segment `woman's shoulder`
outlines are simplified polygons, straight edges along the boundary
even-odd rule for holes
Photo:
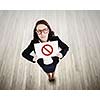
[[[32,44],[37,43],[38,43],[38,40],[36,39],[35,39],[31,40],[31,42]]]
[[[29,46],[32,47],[33,47],[36,42],[37,44],[37,41],[33,39],[34,40],[30,40]]]
[[[53,36],[51,39],[51,41],[54,41],[59,39],[59,37],[57,36]]]

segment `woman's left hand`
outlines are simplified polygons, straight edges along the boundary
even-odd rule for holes
[[[62,58],[64,56],[60,53],[59,53],[56,55],[60,58]]]

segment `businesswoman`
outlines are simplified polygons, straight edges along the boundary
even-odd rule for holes
[[[34,63],[36,63],[36,61],[39,65],[48,76],[48,78],[50,82],[55,80],[55,75],[54,77],[55,73],[55,70],[57,65],[59,61],[59,59],[62,59],[65,55],[69,49],[69,48],[65,43],[60,40],[58,36],[55,36],[53,31],[51,29],[48,23],[46,22],[48,21],[42,20],[38,20],[36,24],[33,31],[33,40],[31,40],[31,41],[27,48],[22,52],[22,56],[28,60]],[[36,54],[36,52],[34,46],[35,43],[40,43],[47,42],[49,41],[58,41],[58,45],[61,49],[58,54],[55,55],[57,56],[52,57],[52,60],[50,64],[50,60],[48,64],[46,64],[44,63],[44,59],[42,58],[38,58]],[[29,54],[33,51],[34,51],[34,55],[33,56]]]

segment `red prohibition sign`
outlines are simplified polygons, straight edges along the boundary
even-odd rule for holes
[[[53,51],[53,47],[51,45],[47,44],[43,46],[41,50],[44,55],[47,56],[51,55]],[[44,49],[43,51],[44,48],[48,53],[44,53]],[[49,51],[47,48],[48,46],[50,49]]]

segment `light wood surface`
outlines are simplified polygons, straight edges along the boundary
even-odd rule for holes
[[[100,11],[11,11],[7,10],[9,11],[0,11],[0,89],[14,89],[39,90],[49,90],[55,89],[60,90],[75,89],[73,90],[80,89],[100,89]],[[33,33],[34,23],[40,19],[46,19],[52,28],[59,37],[68,45],[70,49],[66,56],[61,60],[57,67],[55,75],[56,75],[56,82],[54,83],[50,83],[47,76],[38,65],[39,64],[34,64],[28,61],[21,56],[21,52],[26,48],[32,39],[33,37]]]

